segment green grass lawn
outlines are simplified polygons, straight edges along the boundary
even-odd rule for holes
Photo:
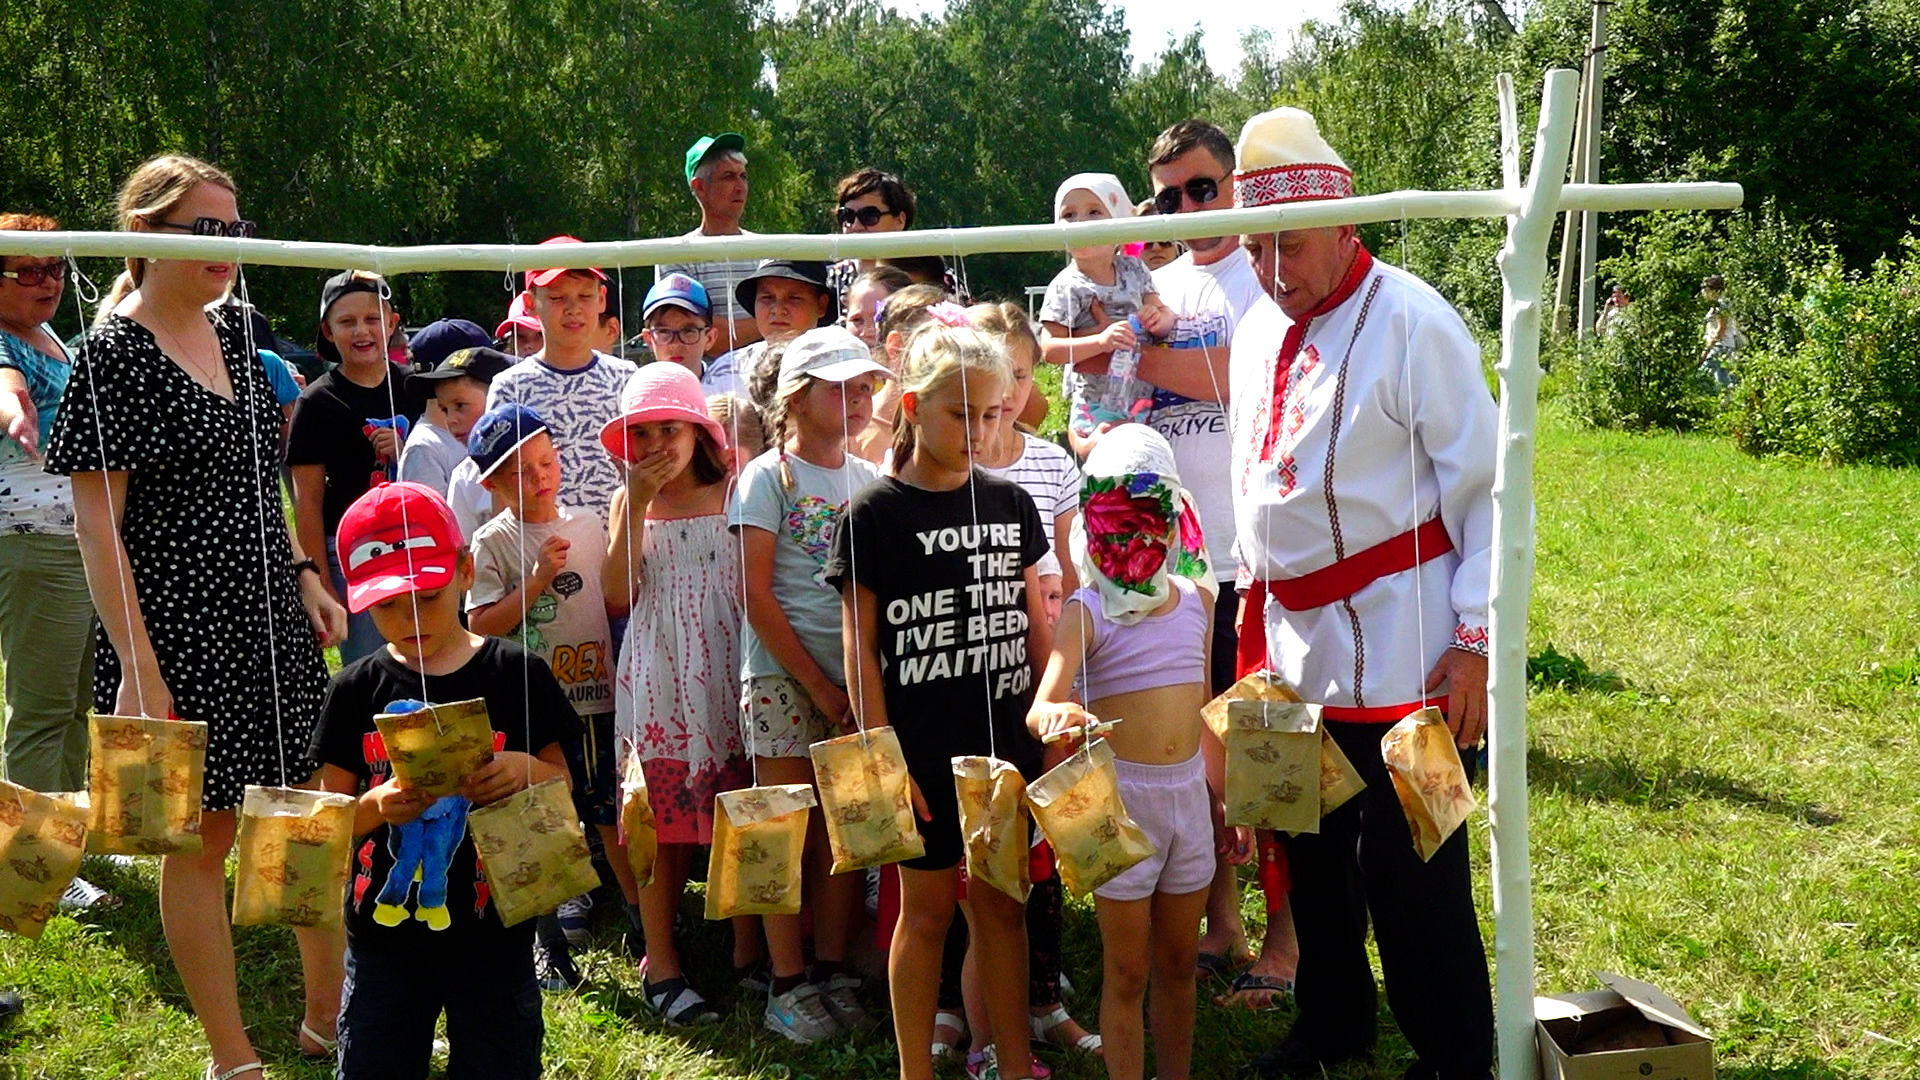
[[[1541,990],[1588,989],[1594,969],[1651,979],[1688,1006],[1715,1035],[1722,1078],[1905,1078],[1920,1075],[1920,903],[1916,903],[1916,737],[1904,728],[1920,711],[1920,629],[1916,624],[1920,475],[1749,459],[1720,439],[1585,432],[1553,417],[1551,408],[1539,443],[1538,556],[1531,652],[1553,648],[1567,686],[1537,691],[1531,705],[1535,905]],[[0,939],[0,983],[28,990],[29,1014],[0,1038],[0,1051],[19,1077],[197,1076],[200,1040],[159,937],[151,863],[103,880],[125,903],[85,922],[57,918],[41,942]],[[667,1033],[640,1012],[636,978],[610,931],[584,958],[593,989],[548,1001],[550,1074],[573,1077],[885,1077],[894,1070],[889,1028],[832,1046],[797,1052],[759,1031],[754,1005],[734,999],[725,1025],[697,1035]],[[258,1044],[279,1077],[322,1078],[329,1070],[294,1061],[299,978],[288,933],[269,928],[238,932],[243,1001]],[[1289,1013],[1248,1016],[1202,1008],[1197,1076],[1219,1077],[1284,1031]],[[1089,1023],[1096,1015],[1098,941],[1089,906],[1075,901],[1068,912],[1070,1007]],[[717,987],[727,962],[725,931],[694,920],[695,974]],[[1393,1077],[1409,1062],[1403,1042],[1388,1036],[1371,1066],[1336,1072],[1338,1078]],[[1049,1054],[1063,1080],[1099,1077],[1098,1067]],[[1486,821],[1472,820],[1485,913]]]

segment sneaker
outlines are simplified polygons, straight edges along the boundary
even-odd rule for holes
[[[584,981],[572,961],[564,936],[537,933],[534,945],[534,962],[536,977],[542,990],[555,993],[569,992],[578,988]]]
[[[58,909],[65,912],[85,911],[99,906],[111,906],[113,898],[106,890],[94,885],[82,878],[76,876],[58,899]]]
[[[1000,1080],[1000,1075],[995,1048],[990,1045],[981,1050],[968,1054],[964,1068],[966,1075],[973,1080]],[[1050,1080],[1052,1071],[1036,1057],[1032,1057],[1031,1080]]]
[[[841,1031],[825,1004],[820,989],[812,983],[804,982],[784,994],[770,995],[764,1014],[764,1026],[770,1031],[798,1044],[806,1045],[832,1038]]]
[[[864,982],[856,976],[842,972],[834,975],[823,983],[816,984],[820,992],[821,999],[837,1025],[844,1030],[865,1027],[869,1020],[869,1014],[858,998],[857,992]]]
[[[589,936],[590,918],[593,901],[591,894],[582,894],[560,903],[557,912],[557,920],[566,941],[571,945],[586,945]]]
[[[878,917],[881,888],[881,870],[877,867],[873,867],[866,870],[863,894],[863,906],[866,913],[870,916]]]

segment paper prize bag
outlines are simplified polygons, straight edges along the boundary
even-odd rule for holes
[[[200,821],[208,732],[206,723],[95,715],[88,720],[90,737],[88,851],[98,854],[198,854],[202,848]]]
[[[556,909],[561,902],[596,888],[600,883],[565,779],[556,778],[536,783],[487,807],[476,807],[469,812],[468,827],[489,882],[492,903],[505,927]]]
[[[1224,733],[1226,726],[1228,705],[1234,701],[1264,701],[1277,703],[1300,702],[1304,700],[1290,685],[1269,670],[1261,670],[1245,676],[1207,703],[1202,710],[1202,719],[1217,734]]]
[[[1026,792],[1035,820],[1052,848],[1063,885],[1077,894],[1088,894],[1155,853],[1155,846],[1126,810],[1120,795],[1112,748],[1103,738],[1093,738],[1029,786]]]
[[[245,788],[236,841],[238,861],[232,909],[232,925],[284,924],[297,927],[342,928],[347,882],[351,869],[353,830],[358,800],[350,795],[290,788],[249,785]]]
[[[1026,827],[1024,779],[1016,767],[1003,759],[980,756],[960,756],[951,758],[965,858],[965,870],[970,882],[990,886],[1024,904],[1031,889],[1028,834]]]
[[[48,920],[56,912],[59,898],[78,872],[87,843],[88,808],[80,801],[43,793],[0,780],[0,930],[35,939],[40,937]]]
[[[467,701],[420,707],[410,711],[396,711],[375,715],[374,722],[381,736],[395,776],[404,787],[438,798],[456,794],[466,777],[493,759],[494,731],[485,702],[481,698]]]
[[[652,881],[658,850],[656,825],[649,799],[642,760],[637,746],[630,750],[625,763],[618,822],[620,838],[637,887],[644,888]]]
[[[1347,802],[1365,788],[1365,782],[1330,732],[1323,727],[1321,734],[1320,757],[1320,813],[1322,817]]]
[[[812,743],[810,753],[833,861],[832,872],[836,874],[921,857],[925,852],[924,841],[917,828],[912,807],[907,766],[897,735],[890,726]]]
[[[704,916],[711,921],[743,915],[798,914],[802,903],[803,858],[810,808],[817,804],[812,785],[794,784],[755,787],[717,794]]]
[[[1225,823],[1293,833],[1317,833],[1322,812],[1320,796],[1323,744],[1320,707],[1304,703],[1243,700],[1227,703],[1225,729],[1217,732],[1225,746]]]
[[[1411,829],[1416,850],[1423,861],[1431,858],[1477,806],[1452,736],[1439,709],[1428,706],[1408,715],[1391,727],[1381,740],[1382,756]]]

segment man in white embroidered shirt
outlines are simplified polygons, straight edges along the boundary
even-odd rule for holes
[[[1273,305],[1259,304],[1241,321],[1232,344],[1230,396],[1238,554],[1252,581],[1240,632],[1243,658],[1270,667],[1323,709],[1327,727],[1368,784],[1363,794],[1324,817],[1320,833],[1289,840],[1293,906],[1301,952],[1296,989],[1300,1017],[1284,1041],[1243,1068],[1244,1076],[1321,1076],[1321,1066],[1368,1056],[1375,1041],[1376,993],[1364,941],[1372,923],[1394,1018],[1418,1056],[1408,1080],[1486,1080],[1491,1066],[1493,1020],[1486,958],[1473,907],[1465,828],[1455,832],[1428,862],[1420,859],[1381,757],[1380,738],[1391,724],[1427,704],[1443,708],[1470,772],[1486,719],[1486,644],[1496,412],[1482,375],[1479,350],[1456,311],[1427,283],[1372,258],[1349,225],[1249,236],[1243,241]],[[1353,177],[1307,113],[1280,108],[1249,120],[1237,148],[1236,206],[1349,197]]]

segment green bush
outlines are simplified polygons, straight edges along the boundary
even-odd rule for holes
[[[1907,237],[1901,259],[1880,258],[1866,274],[1848,273],[1835,255],[1808,270],[1798,271],[1792,292],[1781,300],[1790,304],[1798,340],[1758,351],[1745,360],[1729,426],[1741,448],[1753,453],[1784,453],[1837,463],[1920,464],[1920,241]]]

